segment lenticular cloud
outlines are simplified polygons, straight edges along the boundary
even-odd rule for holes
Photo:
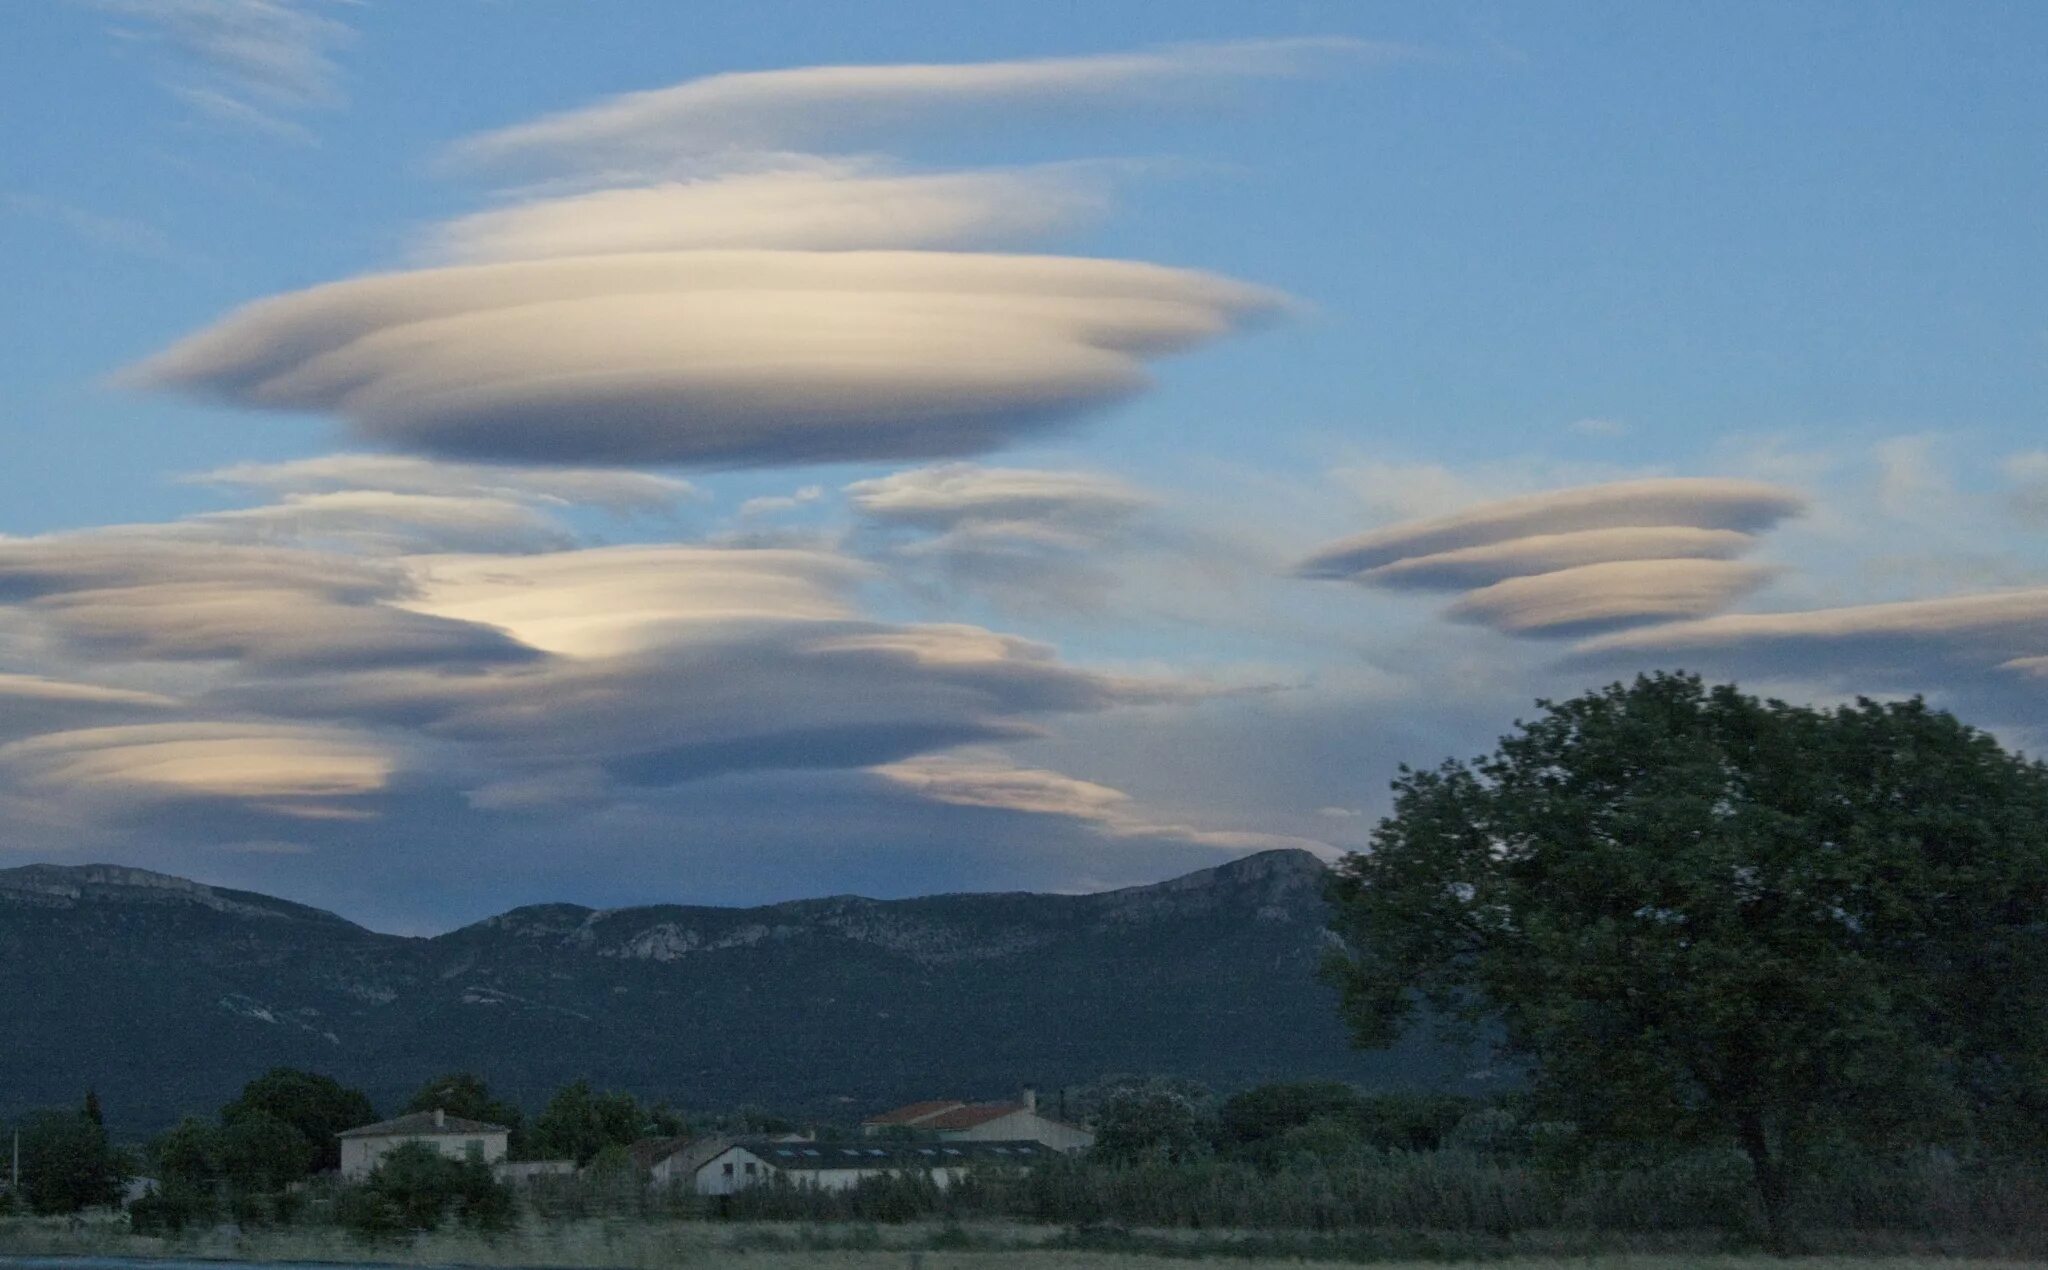
[[[368,441],[442,456],[514,460],[737,465],[974,454],[1136,392],[1147,384],[1146,361],[1215,337],[1277,301],[1271,293],[1196,272],[1108,260],[928,252],[675,251],[456,267],[360,278],[254,304],[142,366],[139,378],[249,406],[338,414]]]
[[[1296,566],[1298,576],[1343,580],[1378,588],[1464,592],[1447,615],[1513,634],[1551,635],[1578,633],[1655,621],[1699,618],[1718,611],[1770,578],[1769,568],[1733,559],[1754,548],[1757,534],[1803,509],[1804,499],[1792,490],[1755,482],[1702,477],[1622,482],[1561,490],[1491,503],[1445,517],[1397,525],[1330,544]]]
[[[874,160],[727,145],[688,155],[679,179],[671,109],[735,91],[723,76],[492,134],[465,153],[543,152],[558,191],[459,219],[426,236],[439,256],[463,263],[349,280],[253,303],[132,370],[131,381],[255,408],[328,414],[377,447],[449,458],[541,463],[749,465],[977,455],[1112,404],[1147,387],[1149,362],[1219,337],[1282,303],[1275,293],[1195,271],[1118,260],[957,250],[1038,237],[1092,209],[1097,199],[1070,167],[909,174]],[[877,128],[959,97],[1012,110],[1069,90],[1076,75],[1101,90],[1238,75],[1279,73],[1323,45],[1284,42],[1062,63],[941,68],[864,68],[858,94]],[[844,68],[744,78],[741,107],[768,120],[845,77]]]

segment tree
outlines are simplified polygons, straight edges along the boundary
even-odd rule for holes
[[[429,1081],[416,1092],[405,1107],[405,1112],[429,1112],[439,1109],[458,1117],[506,1126],[515,1144],[521,1139],[523,1116],[519,1106],[494,1096],[485,1081],[474,1072],[459,1071],[444,1074]]]
[[[284,1191],[294,1182],[306,1176],[318,1152],[300,1129],[263,1110],[245,1110],[226,1123],[218,1135],[220,1169],[234,1191],[244,1194],[273,1194]]]
[[[86,1119],[95,1125],[104,1127],[104,1114],[96,1090],[89,1089],[85,1096],[82,1112]]]
[[[210,1186],[222,1173],[222,1132],[214,1125],[198,1117],[188,1115],[180,1123],[161,1135],[151,1144],[149,1153],[161,1183],[181,1182],[199,1186]]]
[[[221,1109],[222,1125],[230,1129],[238,1118],[262,1113],[293,1128],[312,1146],[309,1168],[316,1171],[339,1168],[339,1145],[336,1134],[377,1120],[377,1113],[365,1093],[343,1086],[329,1076],[279,1066],[247,1084],[238,1098]]]
[[[21,1129],[22,1191],[31,1209],[40,1214],[71,1213],[87,1207],[116,1205],[122,1200],[126,1181],[132,1172],[122,1154],[112,1147],[103,1128],[78,1111],[51,1110],[33,1114]]]
[[[412,1142],[387,1152],[366,1182],[346,1193],[338,1211],[342,1221],[367,1236],[435,1229],[451,1208],[462,1225],[491,1231],[509,1226],[517,1214],[511,1190],[494,1179],[489,1166],[478,1159],[452,1159],[426,1143]]]
[[[1095,1158],[1111,1164],[1182,1163],[1203,1155],[1207,1147],[1201,1114],[1186,1095],[1163,1089],[1132,1089],[1112,1094],[1101,1106],[1095,1122],[1096,1139],[1091,1149]]]
[[[2021,1125],[2036,1143],[2048,1140],[2039,1094],[2048,1059],[2048,770],[1918,700],[1816,709],[1757,699],[1685,674],[1656,674],[1541,709],[1485,758],[1399,774],[1392,814],[1333,875],[1334,929],[1343,944],[1328,966],[1358,1043],[1389,1044],[1426,1005],[1466,1023],[1491,1022],[1508,1053],[1529,1065],[1535,1109],[1575,1125],[1584,1142],[1607,1147],[1697,1141],[1744,1151],[1773,1242],[1788,1242],[1788,1203],[1819,1148],[1836,1141],[1889,1150]]]
[[[651,1119],[631,1094],[622,1092],[595,1093],[587,1081],[578,1081],[559,1089],[533,1125],[529,1146],[534,1155],[544,1158],[572,1158],[580,1165],[586,1165],[607,1145],[627,1146],[650,1133]]]
[[[191,1225],[209,1224],[217,1214],[216,1194],[223,1171],[222,1130],[204,1119],[189,1116],[150,1143],[149,1154],[159,1183],[156,1190],[130,1204],[130,1220],[137,1233],[178,1232]]]

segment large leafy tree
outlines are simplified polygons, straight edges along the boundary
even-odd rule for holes
[[[1719,1142],[1746,1152],[1773,1239],[1787,1239],[1787,1203],[1818,1150],[1834,1141],[1887,1149],[1971,1137],[2012,1147],[2048,1137],[2048,770],[1919,700],[1815,709],[1762,700],[1682,674],[1656,674],[1561,703],[1546,702],[1488,757],[1399,775],[1392,814],[1334,874],[1332,893],[1343,950],[1330,961],[1357,1042],[1386,1045],[1428,1005],[1450,1017],[1491,1022],[1507,1051],[1528,1065],[1534,1098],[1596,1145]]]
[[[245,1194],[272,1194],[286,1190],[291,1184],[307,1175],[319,1153],[316,1147],[298,1127],[260,1109],[241,1112],[225,1124],[218,1134],[219,1165],[222,1174],[234,1189]]]
[[[668,1120],[659,1125],[629,1092],[595,1092],[587,1081],[578,1080],[559,1089],[532,1125],[528,1141],[529,1151],[538,1157],[574,1159],[579,1165],[588,1165],[605,1146],[624,1146],[667,1127]]]
[[[1196,1159],[1206,1152],[1208,1145],[1201,1112],[1189,1097],[1164,1088],[1132,1088],[1111,1095],[1097,1112],[1092,1156],[1097,1160],[1120,1165],[1155,1163],[1177,1164]]]
[[[238,1120],[259,1115],[294,1128],[310,1146],[309,1168],[328,1171],[339,1167],[339,1145],[336,1134],[377,1120],[376,1111],[366,1095],[327,1076],[280,1066],[249,1082],[238,1097],[221,1109],[223,1130],[232,1130]]]
[[[21,1190],[30,1207],[39,1214],[66,1213],[89,1207],[119,1204],[132,1169],[123,1154],[112,1146],[103,1127],[81,1111],[51,1110],[32,1115],[20,1128]]]

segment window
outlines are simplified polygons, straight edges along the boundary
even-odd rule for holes
[[[744,1173],[749,1176],[756,1175],[756,1164],[753,1162],[747,1162],[744,1166]]]
[[[734,1175],[735,1170],[733,1162],[726,1162],[723,1166],[723,1175],[729,1177]]]
[[[484,1158],[485,1146],[483,1139],[468,1139],[465,1145],[465,1154],[471,1161],[480,1161]]]

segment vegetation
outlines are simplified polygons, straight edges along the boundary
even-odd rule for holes
[[[680,1117],[666,1107],[645,1108],[628,1092],[594,1092],[588,1081],[577,1081],[558,1090],[532,1127],[526,1146],[532,1158],[572,1159],[580,1166],[589,1164],[607,1147],[623,1148],[644,1137],[680,1135],[686,1127]]]
[[[334,1211],[338,1222],[361,1236],[373,1238],[437,1229],[451,1213],[463,1227],[489,1231],[505,1229],[516,1222],[516,1204],[511,1190],[494,1179],[489,1165],[478,1159],[454,1159],[423,1143],[408,1143],[386,1154],[366,1181],[340,1191]]]
[[[494,1096],[484,1079],[473,1072],[459,1071],[445,1074],[428,1081],[410,1099],[403,1110],[408,1113],[442,1110],[453,1116],[505,1126],[510,1132],[512,1148],[516,1151],[522,1146],[524,1116],[518,1105]]]
[[[777,1179],[725,1197],[648,1186],[627,1145],[685,1130],[674,1111],[579,1081],[561,1088],[530,1123],[471,1072],[430,1080],[407,1105],[520,1128],[525,1155],[577,1161],[581,1172],[506,1188],[483,1162],[410,1145],[357,1184],[322,1176],[336,1132],[377,1118],[366,1097],[326,1077],[280,1067],[251,1082],[214,1122],[189,1117],[150,1145],[159,1192],[132,1207],[133,1230],[198,1246],[222,1216],[246,1230],[340,1229],[396,1255],[429,1247],[449,1228],[493,1239],[617,1217],[639,1230],[727,1229],[724,1250],[859,1255],[896,1247],[1060,1257],[1209,1256],[1351,1259],[1750,1248],[1909,1249],[2048,1257],[2048,770],[1917,701],[1816,710],[1760,700],[1683,675],[1657,675],[1553,705],[1480,760],[1403,773],[1371,851],[1346,860],[1331,883],[1340,949],[1328,967],[1357,1040],[1382,1045],[1429,1012],[1496,1043],[1509,1060],[1495,1097],[1373,1093],[1334,1080],[1266,1084],[1218,1098],[1189,1079],[1115,1076],[1065,1093],[1098,1133],[1088,1156],[972,1173],[946,1189],[921,1174],[877,1177],[832,1193]],[[112,1202],[129,1170],[90,1095],[83,1110],[40,1113],[24,1128],[24,1199],[41,1214]],[[796,1128],[755,1110],[702,1119],[715,1133]],[[607,1233],[608,1265],[662,1263],[654,1245],[620,1253]]]
[[[98,1102],[89,1099],[84,1111],[49,1110],[32,1115],[20,1129],[22,1198],[34,1212],[44,1214],[75,1212],[84,1207],[114,1204],[121,1200],[127,1178],[132,1175],[132,1163],[110,1143],[102,1125],[94,1116]]]
[[[253,1149],[277,1150],[281,1158],[265,1161],[261,1167],[283,1171],[287,1165],[281,1154],[291,1151],[304,1152],[309,1163],[299,1171],[333,1169],[339,1166],[338,1133],[376,1121],[378,1115],[366,1094],[344,1086],[332,1077],[280,1066],[249,1082],[236,1099],[221,1109],[220,1118],[225,1129],[246,1121],[255,1125],[246,1135]],[[289,1146],[274,1126],[283,1126],[296,1134],[303,1146]]]
[[[1424,1005],[1496,1030],[1505,1051],[1528,1065],[1532,1106],[1569,1129],[1564,1141],[1615,1159],[1666,1158],[1685,1148],[1733,1147],[1743,1153],[1774,1243],[1785,1246],[1802,1187],[1817,1181],[1827,1159],[1851,1151],[1894,1162],[1938,1143],[1966,1153],[2040,1149],[2048,1140],[2048,827],[2048,770],[1918,700],[1818,709],[1760,700],[1685,674],[1659,674],[1543,708],[1486,758],[1401,774],[1392,815],[1339,870],[1332,889],[1346,951],[1330,963],[1358,1042],[1389,1044]]]

